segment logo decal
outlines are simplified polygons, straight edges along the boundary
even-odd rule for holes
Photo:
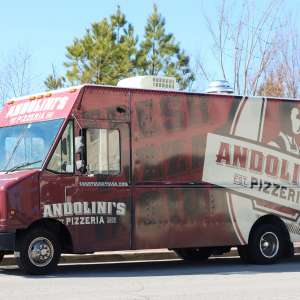
[[[85,225],[108,224],[115,224],[119,222],[120,217],[125,216],[127,207],[125,202],[114,202],[96,201],[91,202],[75,202],[73,203],[69,202],[52,204],[48,204],[44,205],[44,210],[43,214],[44,218],[56,218],[64,224],[67,225]]]
[[[300,107],[298,101],[269,101],[265,98],[259,97],[244,97],[240,102],[234,116],[228,136],[224,136],[208,133],[203,174],[203,180],[216,185],[224,187],[224,194],[233,227],[240,244],[247,244],[250,231],[256,220],[265,214],[272,214],[281,217],[288,227],[297,228],[291,232],[292,241],[300,240],[298,235],[297,239],[293,234],[300,231],[300,173],[300,148],[299,144],[300,128]]]
[[[210,183],[222,186],[243,195],[265,200],[272,203],[299,210],[300,208],[300,191],[299,187],[300,173],[300,163],[299,159],[272,149],[238,139],[214,134],[208,134],[204,168],[203,180]]]

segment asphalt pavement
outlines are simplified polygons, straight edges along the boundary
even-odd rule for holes
[[[297,255],[292,259],[274,265],[262,266],[243,264],[238,257],[212,258],[207,263],[197,264],[187,263],[179,259],[148,261],[134,261],[130,262],[61,264],[55,274],[48,276],[24,276],[19,269],[14,266],[6,266],[0,267],[0,299],[7,299],[12,300],[19,299],[30,300],[41,299],[45,300],[92,299],[127,299],[133,300],[148,299],[171,299],[224,300],[228,299],[233,300],[237,299],[266,300],[296,300],[300,299],[300,256]]]

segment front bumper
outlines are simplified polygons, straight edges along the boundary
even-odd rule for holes
[[[15,248],[15,232],[1,233],[0,231],[0,251],[13,251]]]

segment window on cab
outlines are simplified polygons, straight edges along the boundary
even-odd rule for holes
[[[74,141],[73,126],[73,122],[69,121],[59,142],[54,152],[50,161],[49,161],[47,169],[54,172],[59,173],[73,173],[74,171]]]
[[[87,165],[87,169],[88,173],[92,174],[111,175],[116,175],[120,173],[120,135],[119,130],[111,129],[86,129],[86,145]]]
[[[60,119],[22,124],[6,127],[0,127],[0,171],[7,171],[15,169],[13,168],[22,169],[41,168],[47,155],[62,124],[63,120]]]

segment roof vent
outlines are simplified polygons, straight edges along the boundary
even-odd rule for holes
[[[206,93],[218,93],[231,94],[234,92],[227,80],[217,80],[209,83],[208,89],[205,90]]]
[[[176,81],[177,80],[173,77],[151,76],[134,76],[136,77],[132,77],[124,79],[119,81],[117,85],[118,87],[131,88],[149,89],[156,90],[171,90],[173,91],[178,89]]]

